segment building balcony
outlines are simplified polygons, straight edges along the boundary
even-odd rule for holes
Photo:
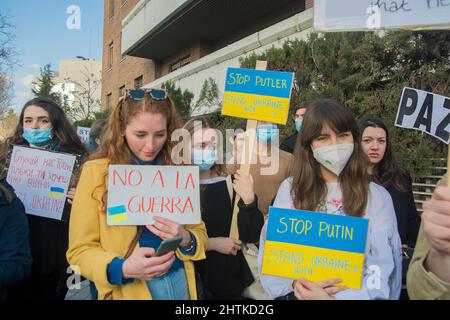
[[[169,0],[141,0],[122,22],[122,45],[121,52],[127,55],[160,61],[199,41],[209,48],[210,53],[266,28],[305,10],[305,1],[301,0]]]

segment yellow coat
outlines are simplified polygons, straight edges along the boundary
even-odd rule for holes
[[[107,279],[107,265],[116,257],[123,259],[137,231],[137,226],[123,226],[111,227],[106,224],[106,209],[101,199],[107,190],[108,158],[85,162],[74,200],[71,213],[69,233],[69,247],[66,255],[70,265],[79,267],[81,275],[94,282],[98,291],[98,297],[101,301],[112,290],[112,299],[141,300],[152,299],[145,281],[135,279],[133,283],[119,286],[112,286]],[[183,261],[191,299],[197,299],[194,268],[193,261],[201,260],[206,258],[205,254],[208,238],[204,222],[196,225],[188,225],[184,227],[195,236],[197,247],[194,255],[183,255],[179,250],[175,251],[178,258]],[[134,250],[139,248],[138,242]]]

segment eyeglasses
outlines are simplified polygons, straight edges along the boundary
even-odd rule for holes
[[[167,99],[168,95],[166,90],[162,89],[135,89],[131,90],[127,90],[125,97],[130,97],[134,100],[140,100],[144,99],[145,95],[149,94],[152,99],[157,101],[161,101]]]

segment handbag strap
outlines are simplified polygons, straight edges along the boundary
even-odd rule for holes
[[[128,250],[124,257],[124,259],[126,259],[130,257],[133,252],[135,247],[141,236],[144,230],[144,226],[138,226],[136,235],[135,236],[132,241]]]

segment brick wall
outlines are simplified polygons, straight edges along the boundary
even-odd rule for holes
[[[123,60],[121,56],[121,41],[122,21],[126,16],[135,6],[140,0],[104,0],[104,29],[102,71],[102,110],[108,109],[107,102],[107,95],[111,92],[111,106],[113,107],[118,103],[119,97],[119,88],[125,85],[126,88],[134,88],[134,80],[142,75],[143,77],[143,84],[149,83],[155,79],[155,66],[152,60],[126,56]],[[113,45],[113,59],[112,68],[109,68],[109,47],[112,41]],[[110,19],[110,7],[111,1],[114,1],[115,8],[114,14]]]

